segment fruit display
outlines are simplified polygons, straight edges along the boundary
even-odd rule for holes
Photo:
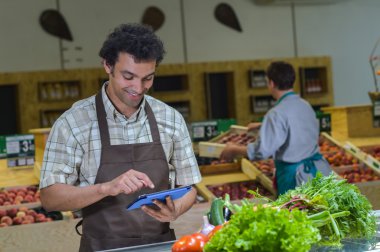
[[[54,220],[61,220],[64,218],[60,212],[47,212],[42,208],[30,209],[26,207],[18,207],[20,208],[0,209],[0,227],[5,227],[17,225],[22,225],[35,223],[50,222]]]
[[[273,159],[270,159],[266,160],[254,161],[251,163],[265,175],[271,179],[273,179],[274,175],[275,167]]]
[[[13,188],[5,189],[7,188],[0,189],[0,206],[15,205],[23,204],[25,203],[40,202],[40,194],[38,190],[38,187],[33,185],[34,186],[21,187],[17,188]]]
[[[217,139],[216,143],[225,144],[229,142],[241,145],[246,145],[256,140],[256,137],[252,135],[245,133],[241,133],[232,132],[228,133],[218,140]]]
[[[252,198],[253,196],[252,194],[248,193],[248,190],[256,191],[258,190],[260,194],[266,196],[270,196],[271,194],[268,190],[264,188],[261,184],[255,181],[242,181],[244,182],[225,183],[227,184],[213,185],[207,186],[208,189],[217,197],[223,197],[227,194],[229,194],[231,198],[231,200],[237,200],[245,198]]]
[[[197,155],[196,157],[198,165],[200,166],[207,165],[214,165],[223,164],[227,163],[227,161],[216,158],[202,157],[201,157]]]
[[[375,173],[372,169],[365,167],[366,166],[361,167],[357,165],[355,165],[351,167],[347,167],[347,169],[336,169],[336,172],[342,177],[347,180],[348,183],[357,183],[371,181],[380,180],[380,176]]]
[[[364,147],[360,148],[360,149],[368,154],[369,154],[375,158],[376,159],[380,161],[380,146],[373,146],[369,147]]]
[[[345,150],[339,150],[341,151],[333,152],[328,152],[322,153],[323,155],[332,167],[346,166],[349,165],[358,164],[359,162],[359,160],[354,157],[350,154],[344,151]]]
[[[319,147],[321,152],[336,152],[340,150],[340,147],[335,144],[329,140],[322,136],[319,139]]]

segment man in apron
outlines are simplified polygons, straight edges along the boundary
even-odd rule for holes
[[[175,186],[190,185],[200,182],[201,177],[193,151],[190,137],[183,117],[174,109],[160,101],[145,94],[152,85],[156,67],[163,59],[164,51],[163,44],[150,27],[137,24],[128,24],[117,27],[108,37],[99,53],[105,70],[110,78],[96,95],[77,102],[56,121],[51,130],[46,146],[40,184],[42,205],[45,209],[62,211],[81,209],[83,217],[80,251],[92,251],[118,248],[174,240],[175,236],[169,225],[174,220],[187,211],[195,203],[196,192],[194,188],[182,198],[174,201],[168,197],[165,202],[156,202],[154,207],[143,206],[140,210],[126,211],[126,206],[142,194],[165,190]]]
[[[259,135],[256,141],[246,146],[239,146],[229,142],[221,154],[221,159],[231,159],[237,156],[246,156],[251,160],[258,160],[273,157],[276,169],[275,176],[275,183],[278,194],[282,194],[314,177],[319,170],[324,176],[330,174],[331,170],[329,164],[320,153],[318,144],[319,138],[319,124],[314,111],[309,103],[293,92],[293,87],[295,79],[295,73],[294,68],[290,64],[283,62],[274,62],[267,68],[268,88],[277,103],[265,116],[262,124],[250,124],[250,129],[260,127]]]

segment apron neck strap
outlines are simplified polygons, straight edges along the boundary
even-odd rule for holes
[[[96,106],[96,110],[98,121],[99,127],[102,146],[110,146],[110,139],[107,120],[106,119],[106,114],[103,102],[102,96],[102,92],[100,91],[99,91],[96,96],[95,100]],[[147,115],[148,121],[150,128],[153,141],[154,142],[160,142],[160,137],[158,128],[156,120],[152,110],[150,106],[146,100],[145,102],[145,110]]]
[[[286,93],[281,96],[279,100],[276,100],[278,101],[274,104],[277,105],[286,97],[291,95],[295,95],[296,93],[294,91],[290,91]]]

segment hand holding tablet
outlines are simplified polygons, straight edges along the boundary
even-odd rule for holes
[[[192,186],[184,186],[186,187],[181,187],[162,191],[149,194],[140,195],[137,199],[127,206],[127,210],[131,210],[139,208],[143,205],[154,205],[153,200],[159,200],[165,203],[167,195],[168,197],[169,195],[173,201],[182,197],[188,192],[191,190]]]

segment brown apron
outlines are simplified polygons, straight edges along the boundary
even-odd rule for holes
[[[155,189],[145,188],[133,194],[120,194],[116,196],[108,196],[97,202],[82,209],[83,219],[82,228],[83,232],[80,245],[80,251],[91,251],[111,249],[166,241],[175,240],[174,231],[170,229],[170,222],[160,222],[139,209],[127,211],[125,207],[140,195],[157,191],[169,189],[169,170],[166,158],[160,139],[157,123],[149,104],[145,101],[145,109],[148,119],[153,142],[121,145],[110,145],[110,139],[104,106],[101,93],[100,91],[96,96],[96,108],[100,132],[101,142],[101,153],[100,166],[95,180],[95,184],[102,183],[110,181],[131,169],[146,173],[155,185]]]

